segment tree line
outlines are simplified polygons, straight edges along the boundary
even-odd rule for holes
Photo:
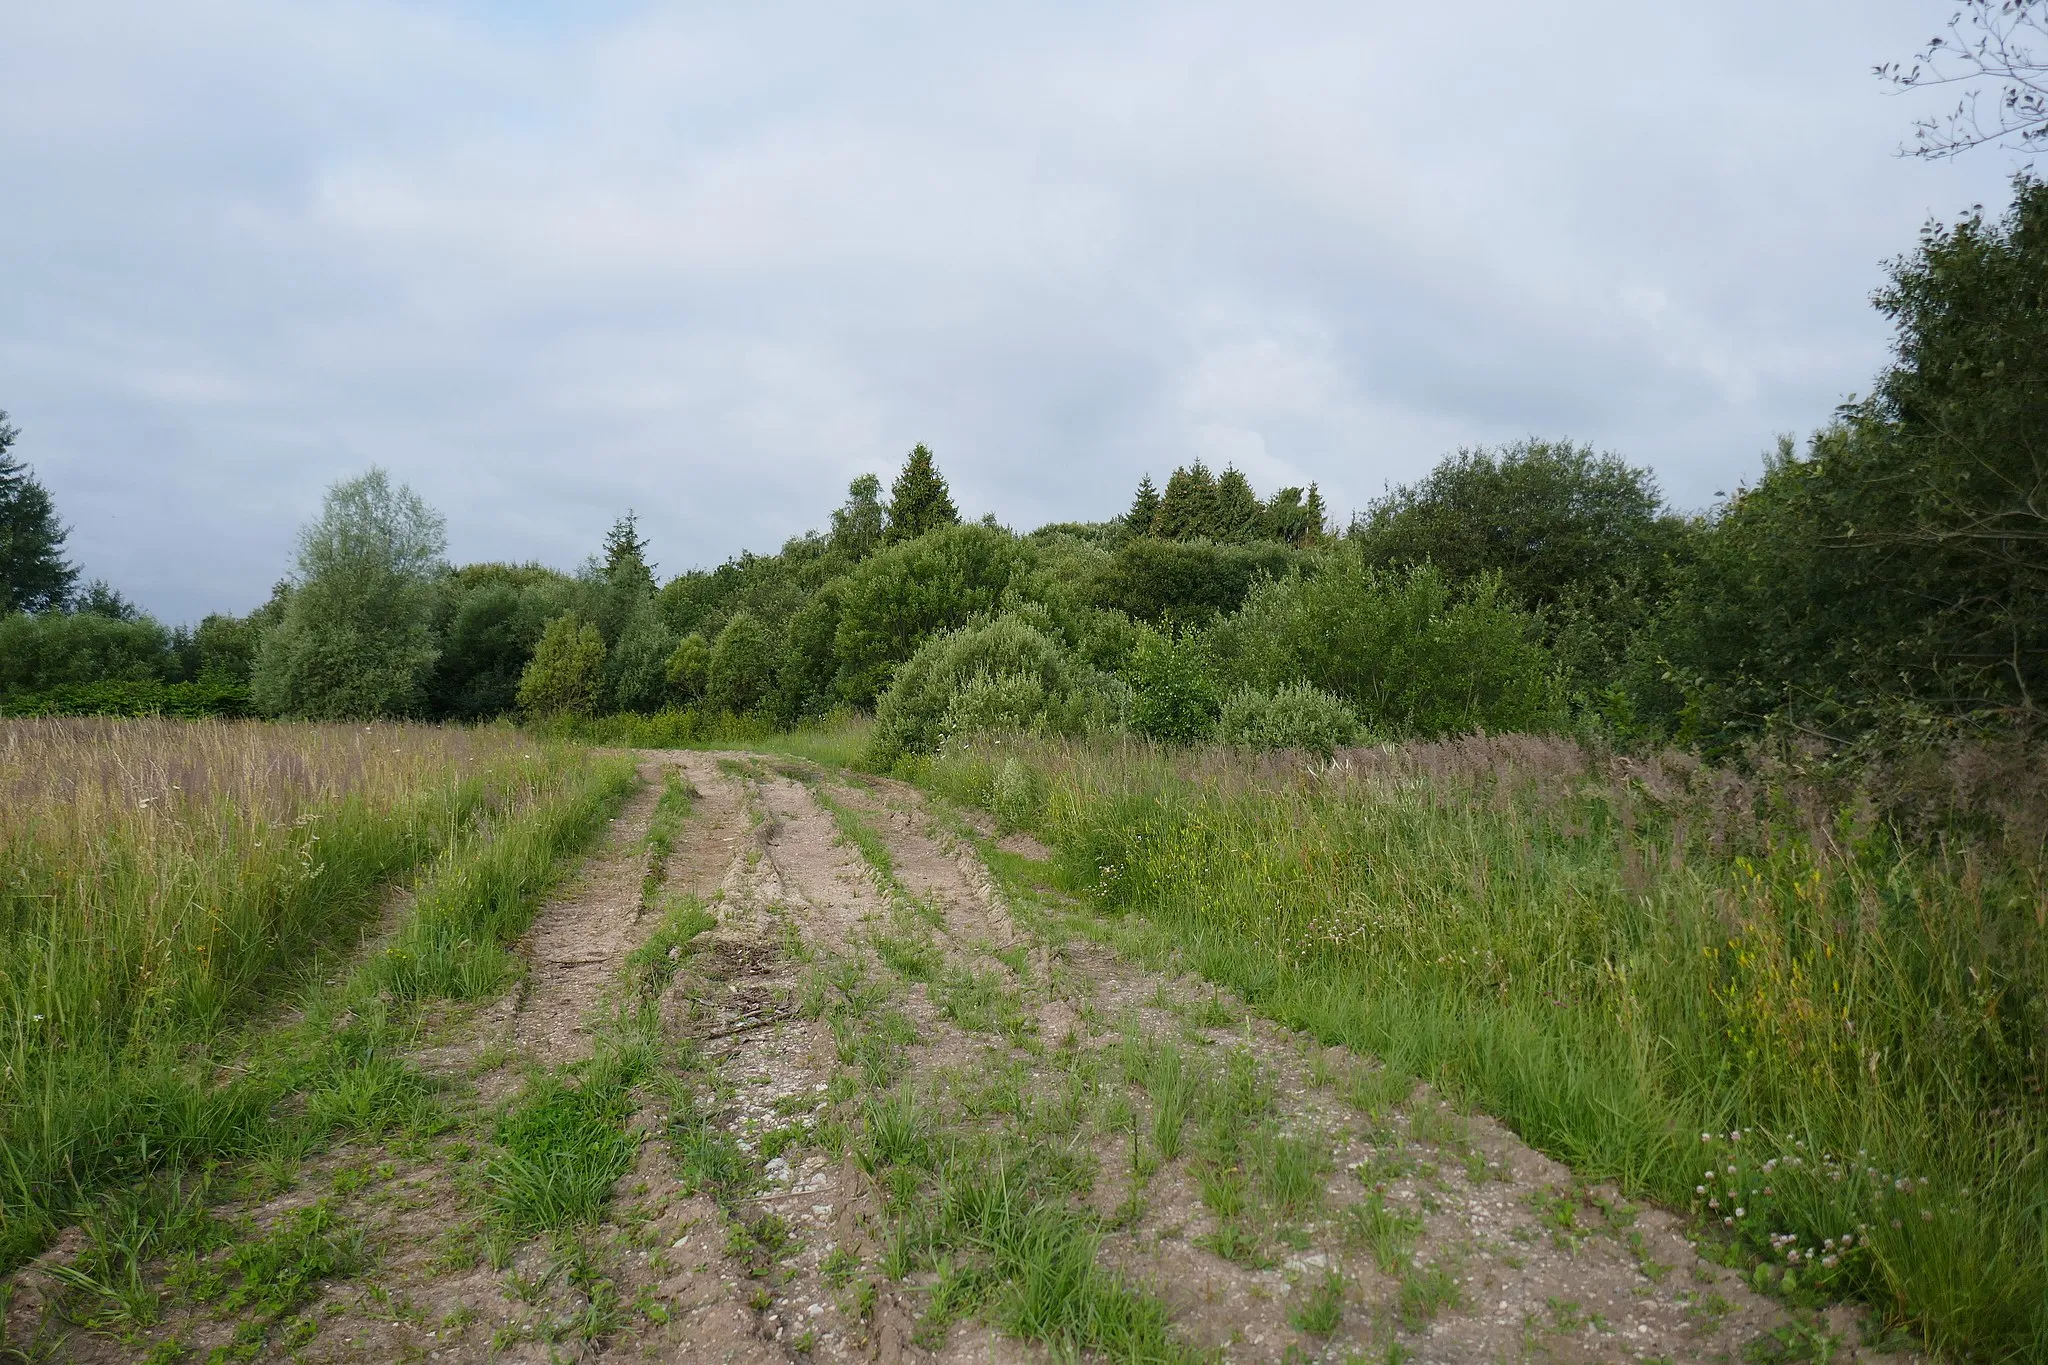
[[[576,573],[530,564],[447,565],[441,518],[378,470],[336,486],[300,539],[293,571],[255,613],[166,630],[101,583],[80,591],[49,496],[10,451],[18,433],[0,421],[0,706],[26,710],[66,687],[212,687],[227,705],[287,716],[574,717],[684,709],[791,724],[844,707],[876,713],[879,744],[915,751],[970,728],[1001,724],[1325,747],[1364,734],[1433,734],[1465,729],[1593,728],[1621,741],[1727,749],[1776,728],[1832,740],[1988,726],[2032,730],[2048,686],[2048,185],[2022,173],[2007,212],[1930,225],[1874,300],[1896,329],[1893,355],[1867,395],[1847,402],[1802,445],[1783,439],[1754,481],[1702,515],[1671,508],[1648,470],[1567,440],[1462,450],[1334,528],[1315,484],[1261,498],[1237,469],[1176,468],[1161,491],[1147,476],[1124,514],[1019,533],[962,518],[928,448],[913,449],[885,496],[878,475],[857,478],[823,530],[662,581],[630,513]]]

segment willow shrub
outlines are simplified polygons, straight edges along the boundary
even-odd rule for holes
[[[2048,1338],[2048,916],[2039,857],[1983,844],[1909,847],[1863,806],[1836,807],[1797,787],[1749,781],[1684,760],[1596,759],[1564,739],[1505,736],[1348,751],[1317,767],[1226,752],[1006,740],[935,759],[928,777],[945,792],[989,806],[1029,768],[1040,800],[1004,803],[1006,821],[1029,820],[1061,852],[1064,877],[1114,917],[1101,923],[1126,944],[1226,983],[1267,1013],[1460,1091],[1589,1178],[1608,1179],[1696,1214],[1755,1278],[1797,1298],[1860,1294],[1937,1345],[1992,1359],[2041,1358]]]

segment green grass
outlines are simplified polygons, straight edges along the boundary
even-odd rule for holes
[[[1341,1273],[1331,1268],[1315,1281],[1289,1313],[1289,1322],[1303,1332],[1317,1336],[1326,1336],[1335,1331],[1342,1319],[1345,1285]]]
[[[1348,1086],[1362,1110],[1383,1115],[1416,1074],[1494,1115],[1579,1172],[1696,1212],[1750,1264],[1784,1260],[1769,1238],[1790,1235],[1802,1251],[1802,1295],[1862,1295],[1936,1347],[2007,1361],[2048,1356],[2048,1005],[2048,944],[2032,874],[1970,847],[1915,848],[1850,805],[1830,811],[1804,790],[1764,788],[1730,776],[1600,764],[1563,743],[1510,737],[1386,751],[1353,771],[1273,777],[1234,757],[1166,754],[1138,745],[1006,742],[998,752],[959,751],[923,766],[917,775],[951,797],[987,806],[1006,764],[1032,764],[1047,793],[1036,832],[1059,851],[1061,885],[1111,912],[1088,929],[1154,967],[1198,972],[1274,1019],[1387,1062]],[[1857,1241],[1828,1268],[1804,1256],[1853,1231]],[[1735,1185],[1695,1194],[1703,1170],[1732,1165]]]
[[[686,956],[694,951],[697,936],[716,926],[717,916],[693,895],[677,895],[666,898],[662,918],[644,940],[627,956],[626,969],[629,984],[640,998],[656,998],[665,990]]]
[[[492,1212],[512,1231],[523,1233],[595,1223],[607,1208],[613,1185],[631,1167],[639,1142],[626,1126],[636,1106],[629,1092],[638,1070],[603,1054],[576,1083],[554,1073],[539,1076],[497,1125],[495,1137],[500,1149],[484,1166],[483,1178]]]
[[[1438,1262],[1423,1268],[1410,1263],[1402,1274],[1396,1305],[1403,1324],[1411,1331],[1420,1330],[1445,1309],[1458,1306],[1464,1300],[1454,1270]]]
[[[693,790],[679,768],[668,768],[665,774],[663,789],[658,799],[645,836],[646,860],[640,896],[640,909],[643,914],[653,908],[666,879],[667,865],[677,834],[691,812],[694,795]]]
[[[81,1029],[75,1047],[47,1049],[15,1069],[0,1108],[0,1265],[16,1263],[37,1249],[63,1219],[90,1210],[106,1192],[221,1161],[249,1160],[281,1169],[332,1132],[365,1136],[401,1129],[430,1132],[441,1121],[435,1087],[399,1056],[412,1035],[417,1003],[432,995],[472,995],[506,974],[502,941],[523,928],[568,856],[598,831],[634,782],[629,766],[616,761],[584,762],[552,751],[521,776],[514,769],[482,788],[470,812],[429,839],[413,827],[419,809],[351,810],[311,825],[331,832],[354,820],[367,832],[379,817],[393,821],[385,856],[362,859],[324,838],[307,862],[303,841],[291,857],[304,885],[324,887],[336,931],[360,925],[379,876],[393,875],[401,846],[419,860],[410,912],[388,949],[348,967],[314,952],[296,975],[268,970],[242,974],[236,1008],[180,1013],[153,1004]],[[217,858],[225,868],[243,856],[231,838],[235,825],[213,843],[187,842],[184,858]],[[274,1027],[257,1010],[282,1003],[296,986],[299,1017]],[[289,914],[311,925],[322,905],[296,901]],[[117,915],[129,891],[118,881],[104,891]],[[402,769],[382,790],[400,793],[413,769]],[[267,727],[251,727],[248,743],[268,742]],[[332,980],[306,979],[310,971],[339,969]]]
[[[1407,1266],[1424,1226],[1420,1217],[1391,1210],[1380,1193],[1372,1191],[1362,1203],[1349,1206],[1343,1211],[1343,1234],[1346,1242],[1369,1252],[1382,1273],[1395,1275]]]

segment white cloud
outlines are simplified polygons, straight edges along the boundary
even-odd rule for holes
[[[1790,7],[1754,1],[1680,11],[1587,0],[1566,10],[1491,2],[1449,24],[1438,11],[1385,4],[1047,6],[1002,13],[935,7],[594,5],[561,11],[391,0],[320,7],[91,0],[13,15],[0,57],[0,167],[0,396],[70,521],[85,564],[174,618],[251,605],[269,586],[324,483],[381,460],[448,511],[456,555],[577,561],[631,504],[671,570],[819,526],[853,472],[890,468],[914,440],[932,442],[965,507],[1023,525],[1120,509],[1137,477],[1194,457],[1239,464],[1262,488],[1317,479],[1342,509],[1463,443],[1570,434],[1655,466],[1677,500],[1695,506],[1742,476],[1778,431],[1811,428],[1882,360],[1886,331],[1864,300],[1924,217],[2002,196],[1997,154],[1941,168],[1891,158],[1913,112],[1869,80],[1869,63],[1910,50],[1928,21],[1914,0]]]

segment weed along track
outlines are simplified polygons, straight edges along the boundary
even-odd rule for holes
[[[641,781],[594,852],[518,939],[516,982],[485,999],[425,1002],[384,1073],[416,1099],[402,1114],[338,1129],[334,1140],[99,1208],[15,1281],[7,1344],[32,1359],[897,1361],[1180,1360],[1735,1360],[1760,1340],[1787,1357],[1801,1346],[1778,1309],[1694,1254],[1676,1217],[1583,1185],[1499,1126],[1364,1058],[1315,1044],[1252,1016],[1232,997],[1120,956],[1098,918],[1052,891],[1030,841],[1003,840],[902,785],[763,754],[641,753]]]

